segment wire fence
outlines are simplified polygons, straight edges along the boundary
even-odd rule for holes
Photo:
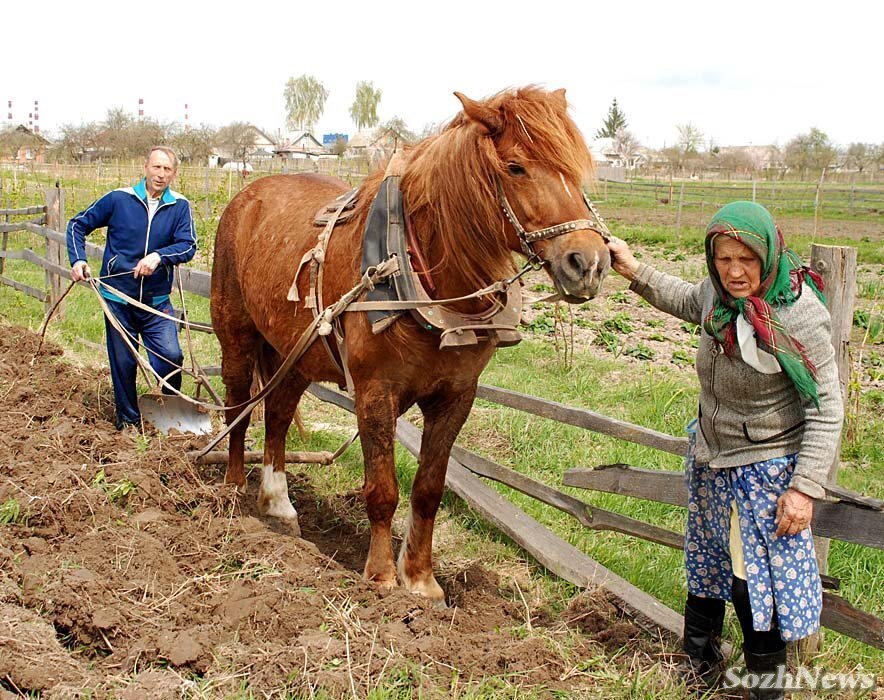
[[[884,189],[866,186],[801,182],[754,181],[727,183],[712,183],[688,181],[626,181],[603,178],[596,185],[598,201],[607,201],[623,206],[649,207],[667,205],[675,207],[715,208],[733,200],[756,201],[776,213],[801,213],[818,214],[823,211],[830,216],[873,216],[884,215]]]

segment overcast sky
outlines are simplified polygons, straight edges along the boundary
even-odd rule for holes
[[[659,147],[677,140],[676,125],[691,122],[718,145],[780,144],[817,126],[837,144],[884,141],[884,91],[882,87],[884,2],[849,0],[831,3],[742,0],[736,3],[537,0],[533,3],[448,0],[433,3],[342,0],[322,3],[276,2],[104,2],[4,2],[0,14],[3,30],[0,94],[5,122],[7,100],[13,100],[13,120],[24,124],[38,99],[41,129],[51,134],[62,124],[103,120],[108,108],[121,106],[135,115],[142,97],[146,116],[165,121],[184,121],[184,104],[189,104],[190,124],[220,126],[233,121],[249,121],[272,133],[284,127],[284,88],[287,78],[307,73],[322,81],[330,94],[315,133],[356,132],[349,115],[357,81],[368,80],[383,92],[378,112],[382,121],[398,115],[417,133],[429,123],[447,121],[459,108],[454,89],[477,99],[507,87],[536,83],[552,88],[565,87],[577,125],[591,139],[616,96],[633,134],[645,145]]]

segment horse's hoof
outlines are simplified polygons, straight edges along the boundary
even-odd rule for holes
[[[295,528],[298,528],[297,512],[289,499],[286,480],[284,472],[274,472],[272,466],[266,464],[262,472],[262,479],[258,495],[258,509],[261,515],[275,518],[293,523]]]

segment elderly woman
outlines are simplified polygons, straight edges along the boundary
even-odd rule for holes
[[[609,245],[614,269],[632,282],[630,288],[662,311],[702,326],[696,368],[700,383],[699,414],[693,424],[685,471],[690,495],[685,547],[688,595],[685,611],[684,645],[691,675],[711,684],[717,676],[722,658],[719,643],[726,599],[732,601],[743,632],[745,663],[751,673],[775,672],[786,660],[785,641],[806,637],[818,629],[823,596],[810,526],[814,499],[823,497],[828,470],[835,456],[844,412],[831,340],[831,320],[823,301],[821,280],[786,245],[768,210],[753,202],[734,202],[717,211],[707,229],[705,248],[709,275],[696,285],[639,264],[624,241],[613,239]],[[783,691],[753,689],[749,698],[783,698]]]

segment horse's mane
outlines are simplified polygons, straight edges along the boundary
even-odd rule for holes
[[[525,162],[542,163],[548,169],[559,172],[571,182],[582,183],[591,171],[591,159],[582,135],[567,114],[564,96],[532,86],[497,93],[482,104],[499,114],[501,128],[497,133],[489,134],[461,111],[440,134],[426,139],[411,149],[402,182],[405,205],[413,220],[433,221],[438,227],[433,231],[417,231],[423,244],[438,246],[437,264],[432,274],[440,276],[450,272],[477,289],[511,274],[514,264],[504,236],[505,221],[496,196],[495,175],[504,176],[507,164],[500,159],[494,145],[504,138],[515,147]],[[377,174],[366,183],[366,191],[372,198],[381,179]]]

